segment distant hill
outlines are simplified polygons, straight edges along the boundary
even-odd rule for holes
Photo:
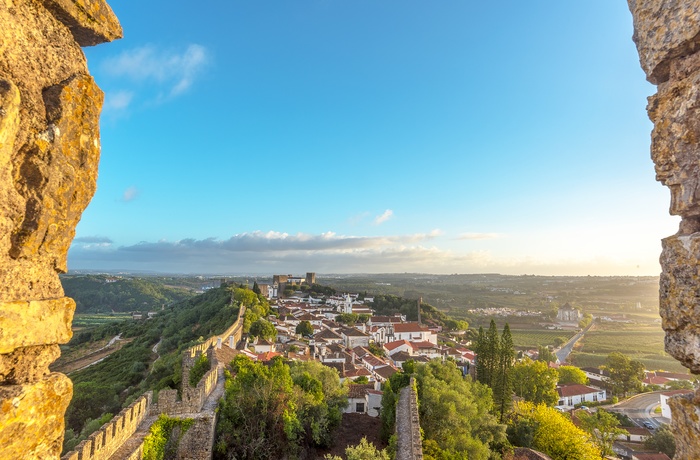
[[[160,310],[163,305],[168,305],[185,300],[194,296],[192,292],[182,288],[169,286],[157,278],[119,278],[103,275],[87,275],[83,276],[62,276],[61,280],[66,295],[76,301],[76,313],[122,312]]]

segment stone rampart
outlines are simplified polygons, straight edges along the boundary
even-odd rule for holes
[[[73,300],[65,297],[58,275],[67,271],[67,253],[82,213],[94,194],[100,153],[99,121],[104,96],[89,74],[82,46],[90,46],[120,38],[123,30],[105,0],[0,0],[0,408],[0,458],[18,460],[26,458],[58,458],[62,449],[64,414],[72,395],[72,384],[64,374],[49,372],[49,366],[60,354],[58,346],[72,338],[71,325],[75,304]]]
[[[152,392],[148,392],[119,413],[86,440],[82,441],[73,451],[63,456],[61,460],[107,460],[132,436],[148,413],[152,399]]]
[[[397,445],[396,460],[423,460],[422,444],[419,419],[419,415],[417,394],[415,390],[415,380],[411,378],[410,384],[401,390],[396,409],[396,420]]]
[[[179,444],[176,459],[179,460],[209,460],[212,458],[216,418],[215,414],[204,415],[195,419],[193,424],[182,437]]]
[[[651,139],[651,156],[655,166],[657,180],[669,188],[671,193],[670,213],[682,217],[678,232],[662,241],[660,289],[660,310],[662,326],[666,333],[665,344],[666,351],[694,373],[700,373],[700,160],[700,41],[700,0],[628,0],[634,23],[634,41],[638,50],[641,66],[650,82],[658,86],[658,92],[648,99],[647,113],[654,124]],[[672,405],[674,434],[677,441],[677,459],[700,459],[700,407],[696,398],[679,398]]]

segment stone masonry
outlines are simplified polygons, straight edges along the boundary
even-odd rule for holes
[[[75,303],[64,296],[58,274],[66,271],[66,256],[79,219],[95,190],[100,149],[98,121],[104,96],[89,74],[81,46],[90,46],[120,38],[123,30],[104,0],[0,0],[0,459],[57,458],[61,450],[64,426],[64,413],[72,395],[72,384],[65,375],[50,372],[48,367],[59,355],[58,345],[71,339],[71,324]]]
[[[662,241],[660,292],[660,312],[666,336],[666,350],[694,373],[700,372],[700,0],[628,0],[634,23],[634,40],[639,53],[641,66],[650,82],[658,86],[658,93],[649,98],[647,110],[654,126],[651,138],[651,155],[655,165],[657,179],[671,190],[670,213],[682,217],[678,232]],[[700,394],[692,398],[677,399],[671,403],[673,414],[673,428],[678,444],[676,459],[700,459]]]

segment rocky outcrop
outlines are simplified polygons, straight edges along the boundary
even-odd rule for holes
[[[694,373],[700,373],[700,0],[627,0],[633,16],[635,30],[633,38],[639,53],[641,66],[645,72],[648,80],[658,86],[658,93],[649,98],[648,113],[654,125],[651,143],[651,155],[655,165],[657,179],[671,190],[670,213],[682,217],[678,233],[663,240],[661,257],[660,306],[663,327],[666,332],[666,350]],[[674,430],[677,436],[678,450],[677,459],[700,459],[700,432],[698,399],[677,399],[672,405]]]
[[[89,73],[81,46],[93,45],[121,37],[121,26],[104,0],[0,0],[0,408],[0,458],[57,458],[60,453],[64,427],[63,416],[72,394],[71,381],[61,374],[50,373],[48,366],[59,356],[58,344],[67,342],[71,336],[71,324],[75,303],[65,296],[57,274],[67,271],[66,256],[80,216],[94,194],[99,156],[99,119],[103,96]]]

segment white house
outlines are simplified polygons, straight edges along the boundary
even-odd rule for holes
[[[406,340],[412,342],[420,342],[427,341],[437,345],[437,334],[429,329],[428,327],[422,326],[416,322],[406,322],[408,323],[393,324],[393,338],[390,336],[389,338],[394,341],[399,340]]]
[[[566,406],[570,407],[581,403],[602,401],[606,400],[606,391],[602,389],[598,389],[579,384],[573,384],[571,385],[562,385],[557,387],[557,391],[559,396],[558,406]]]
[[[348,387],[348,405],[343,412],[348,413],[367,413],[368,406],[367,395],[367,390],[374,390],[374,383],[369,383],[367,384],[350,384]]]
[[[577,309],[573,307],[568,303],[565,303],[563,306],[559,307],[557,314],[557,320],[564,322],[578,322],[582,317],[581,312]]]

